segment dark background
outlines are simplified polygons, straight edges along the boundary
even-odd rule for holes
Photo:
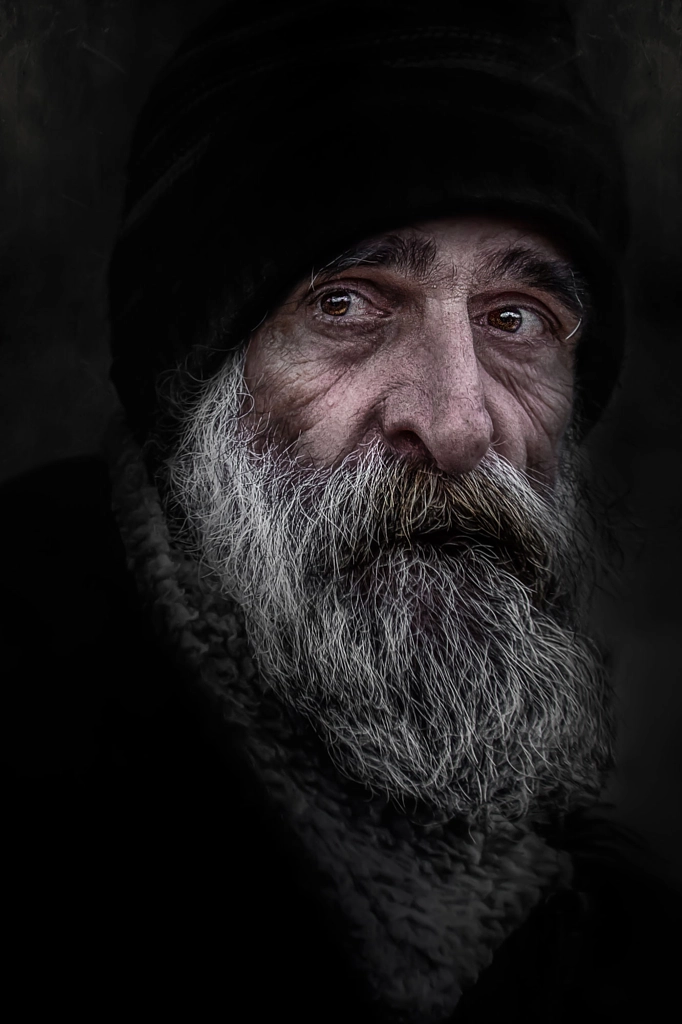
[[[104,424],[117,403],[107,380],[106,266],[121,206],[126,155],[134,119],[155,74],[189,27],[219,5],[215,0],[52,0],[0,1],[0,482],[56,459],[95,450]],[[613,518],[624,555],[595,609],[595,626],[614,646],[616,684],[621,704],[620,768],[612,793],[625,817],[645,831],[669,861],[671,872],[682,883],[682,569],[682,252],[682,0],[589,0],[574,3],[583,70],[595,91],[619,125],[629,172],[634,231],[626,271],[630,323],[627,360],[611,408],[589,442],[596,472],[613,498]]]

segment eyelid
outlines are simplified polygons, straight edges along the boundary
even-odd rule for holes
[[[564,312],[566,319],[570,317],[571,326],[566,325],[552,307],[539,298],[526,291],[522,292],[510,290],[506,292],[484,294],[477,296],[470,302],[470,306],[481,307],[480,316],[488,311],[508,305],[513,307],[529,309],[536,314],[549,320],[554,330],[561,332],[564,328],[568,331],[573,329],[573,314],[556,299],[557,304]]]
[[[341,293],[356,294],[362,294],[355,289],[351,287],[340,285],[323,285],[316,289],[315,291],[307,293],[306,298],[310,301],[314,301],[325,295]]]
[[[342,292],[347,293],[373,305],[379,312],[380,304],[376,299],[376,294],[373,299],[371,293],[377,291],[369,285],[365,290],[371,294],[365,294],[363,290],[355,286],[356,282],[352,280],[348,281],[340,279],[328,281],[309,291],[303,297],[300,303],[304,303],[308,306],[312,306],[322,298],[328,295]]]
[[[521,310],[526,310],[531,312],[543,321],[550,335],[556,339],[560,338],[561,326],[554,318],[548,315],[542,310],[531,304],[524,304],[520,302],[501,302],[492,304],[476,316],[471,318],[472,323],[491,331],[497,331],[511,338],[517,338],[525,337],[522,332],[505,332],[501,329],[480,322],[487,314],[497,309],[513,308]]]

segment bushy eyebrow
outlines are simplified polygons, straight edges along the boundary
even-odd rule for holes
[[[586,281],[576,268],[566,261],[549,257],[532,248],[524,246],[513,246],[502,251],[496,250],[484,255],[477,268],[477,278],[481,284],[497,282],[501,278],[510,278],[519,283],[552,294],[568,309],[576,315],[585,317],[589,309],[590,301],[589,291]]]
[[[375,241],[364,242],[345,251],[336,257],[319,270],[314,272],[311,279],[311,287],[343,271],[366,265],[385,267],[420,281],[429,280],[441,267],[437,254],[437,245],[432,237],[420,238],[412,236],[386,235]]]
[[[552,294],[575,315],[585,317],[589,308],[589,291],[586,282],[578,270],[567,261],[552,258],[531,247],[519,245],[500,250],[496,249],[480,255],[474,275],[482,286],[505,278]],[[437,244],[432,237],[388,235],[374,241],[364,242],[345,251],[311,275],[310,289],[341,272],[363,266],[378,266],[395,271],[423,283],[428,283],[452,269],[445,260],[439,259]]]

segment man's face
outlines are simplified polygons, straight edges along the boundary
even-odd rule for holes
[[[378,437],[391,452],[409,456],[452,476],[472,470],[491,447],[534,481],[554,478],[560,442],[570,416],[573,388],[573,359],[581,328],[582,308],[575,275],[565,256],[546,238],[514,224],[479,218],[437,221],[370,240],[305,281],[249,340],[244,376],[255,401],[252,420],[265,417],[316,466],[330,466]]]
[[[512,224],[470,219],[433,223],[371,240],[310,276],[225,365],[187,414],[183,436],[168,466],[168,491],[187,536],[224,595],[241,605],[261,681],[312,723],[340,773],[436,817],[522,817],[545,805],[568,806],[596,788],[611,755],[608,695],[598,658],[579,630],[579,532],[575,528],[574,450],[565,437],[572,401],[572,364],[583,304],[572,268],[548,240]]]

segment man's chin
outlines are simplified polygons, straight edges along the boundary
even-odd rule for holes
[[[596,795],[610,757],[608,709],[601,664],[588,641],[534,602],[529,587],[499,564],[489,550],[472,544],[452,557],[446,546],[420,542],[383,551],[369,565],[354,567],[313,587],[302,581],[297,614],[281,618],[281,632],[270,608],[264,618],[248,617],[264,674],[279,697],[310,720],[341,774],[434,821],[461,818],[482,823],[497,815],[515,821],[533,814],[548,801],[560,811],[589,792]],[[288,651],[296,651],[287,676],[282,671]]]

